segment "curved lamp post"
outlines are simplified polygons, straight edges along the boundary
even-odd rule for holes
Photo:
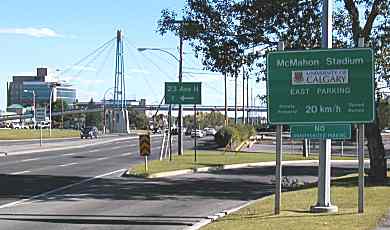
[[[137,48],[138,51],[141,52],[149,50],[154,51],[159,51],[167,54],[176,60],[179,64],[179,84],[183,83],[182,82],[182,62],[183,58],[182,57],[183,53],[182,49],[183,45],[183,39],[181,35],[180,38],[180,45],[179,50],[180,50],[179,54],[180,54],[179,58],[178,58],[173,54],[170,52],[160,48]],[[178,155],[182,155],[183,153],[183,134],[182,130],[183,122],[183,117],[182,119],[183,113],[182,106],[183,105],[179,104],[178,119],[179,119],[178,126],[179,130],[178,131]]]

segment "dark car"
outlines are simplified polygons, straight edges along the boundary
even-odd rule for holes
[[[81,129],[80,131],[80,135],[81,139],[86,138],[86,139],[89,138],[97,138],[98,136],[98,129],[96,127],[92,126],[93,127],[86,127]]]

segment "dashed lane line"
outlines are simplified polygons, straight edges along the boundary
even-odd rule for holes
[[[40,157],[36,158],[33,158],[21,160],[21,162],[26,162],[33,161],[41,159]]]

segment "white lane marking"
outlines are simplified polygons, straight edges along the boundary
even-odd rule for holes
[[[36,158],[33,158],[21,160],[21,162],[26,162],[33,161],[41,159],[40,157]]]
[[[47,192],[35,195],[30,197],[31,198],[22,199],[18,201],[8,203],[0,206],[0,209],[4,208],[11,207],[25,203],[33,200],[38,198],[45,197],[48,195],[64,190],[65,190],[72,187],[83,184],[93,180],[107,176],[126,170],[127,169],[122,169],[114,171],[111,172],[96,176],[92,178],[85,179],[79,182],[60,187],[56,189],[51,190]]]
[[[9,174],[12,175],[16,175],[32,172],[28,170],[25,171],[21,171],[12,173]]]
[[[132,154],[130,153],[124,153],[119,156],[127,156]]]
[[[73,163],[70,163],[59,165],[59,167],[64,167],[74,165],[80,164],[76,162],[71,162]]]
[[[68,154],[63,154],[63,156],[68,156],[76,154],[74,153],[66,153]]]
[[[88,151],[92,153],[93,152],[98,152],[100,150],[96,149],[94,150],[92,150]]]
[[[108,157],[102,157],[97,159],[98,161],[108,159]]]
[[[117,147],[113,147],[110,149],[118,149],[122,147],[120,146],[115,146]]]

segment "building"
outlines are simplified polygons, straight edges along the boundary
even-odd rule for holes
[[[35,103],[38,104],[45,105],[49,104],[50,100],[50,96],[52,92],[52,100],[55,101],[60,99],[66,102],[71,105],[76,102],[76,89],[70,87],[72,85],[56,82],[48,81],[47,68],[37,68],[37,76],[13,76],[12,82],[7,83],[8,90],[7,99],[8,106],[15,104],[28,105],[33,105],[34,101],[34,94],[35,96]]]

